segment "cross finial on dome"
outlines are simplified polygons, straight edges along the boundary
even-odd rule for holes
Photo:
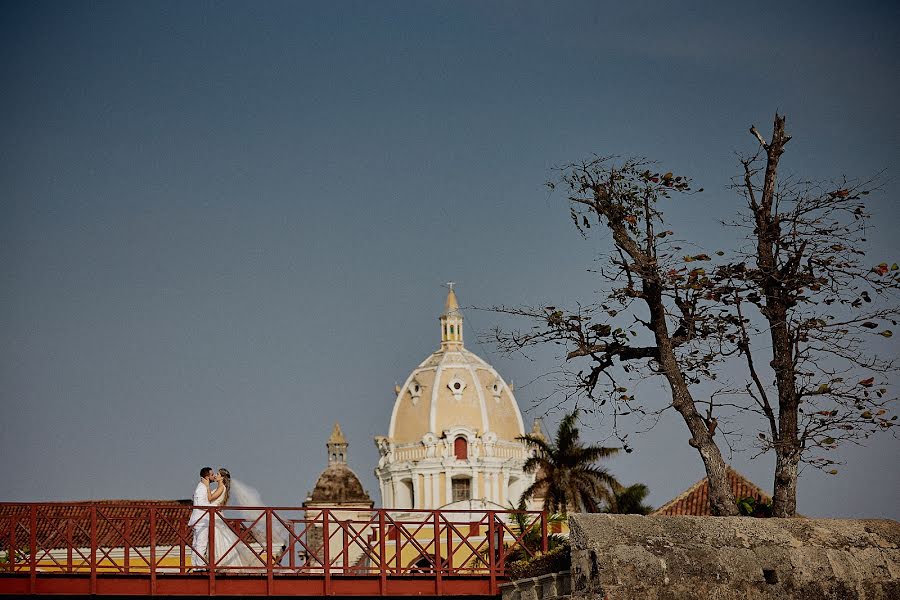
[[[445,312],[448,313],[455,311],[458,311],[459,307],[457,298],[453,287],[456,283],[451,281],[446,284],[448,288],[448,293],[445,305]]]

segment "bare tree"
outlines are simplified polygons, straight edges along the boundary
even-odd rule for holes
[[[761,452],[775,452],[773,516],[795,516],[798,472],[803,462],[836,474],[830,454],[844,442],[861,443],[876,431],[895,431],[896,416],[888,414],[887,376],[896,370],[894,358],[880,358],[872,341],[890,339],[898,320],[899,265],[867,262],[864,248],[869,217],[864,200],[877,182],[842,180],[825,185],[778,175],[779,161],[790,138],[784,131],[784,118],[776,114],[771,141],[766,141],[754,126],[751,131],[761,145],[756,154],[741,159],[742,171],[732,186],[746,198],[747,210],[732,226],[745,228],[747,244],[726,261],[725,252],[686,254],[666,226],[659,204],[677,194],[692,193],[688,178],[653,172],[647,160],[600,157],[565,167],[550,189],[564,189],[576,227],[585,237],[593,224],[612,234],[606,264],[596,271],[606,283],[601,302],[568,310],[550,306],[541,308],[499,307],[493,310],[530,319],[535,326],[527,330],[495,330],[496,339],[507,352],[550,343],[564,345],[566,362],[588,365],[571,375],[575,393],[583,393],[613,415],[613,429],[628,453],[627,435],[618,432],[618,417],[635,413],[652,418],[671,407],[681,415],[708,473],[711,510],[716,515],[738,514],[717,439],[729,444],[732,433],[724,425],[737,415],[756,414],[763,419],[755,440]],[[621,381],[635,378],[635,373],[663,376],[671,395],[660,407],[635,397]],[[719,374],[733,372],[736,364],[747,377],[741,385],[720,383]]]
[[[761,449],[775,451],[773,516],[795,516],[799,465],[805,462],[835,473],[829,453],[844,441],[858,442],[876,431],[891,429],[897,416],[887,416],[886,376],[894,367],[894,361],[877,358],[866,335],[890,338],[898,317],[897,294],[900,283],[897,264],[867,264],[864,250],[869,216],[864,201],[875,182],[842,180],[824,185],[778,176],[779,161],[790,138],[785,131],[785,117],[775,114],[772,138],[767,142],[754,126],[750,130],[760,144],[757,154],[741,159],[743,171],[734,184],[747,200],[748,218],[736,224],[748,228],[750,245],[745,251],[745,260],[720,269],[718,276],[735,284],[731,298],[740,323],[739,346],[749,372],[746,390],[753,402],[749,405],[763,416],[767,429],[758,433]],[[753,327],[755,321],[743,308],[750,303],[761,318],[763,327]]]
[[[712,514],[738,515],[722,455],[714,438],[718,422],[713,413],[713,401],[708,398],[704,415],[691,387],[715,376],[713,364],[730,350],[724,347],[726,330],[735,326],[720,315],[718,291],[702,267],[685,268],[682,261],[697,262],[711,260],[706,254],[678,257],[679,247],[669,242],[674,232],[667,230],[658,204],[676,194],[690,193],[690,183],[685,177],[651,171],[651,163],[641,159],[627,159],[618,164],[613,157],[600,157],[565,167],[559,180],[550,184],[551,189],[562,188],[567,195],[575,225],[584,236],[593,223],[612,233],[609,266],[599,270],[610,286],[602,303],[568,312],[551,306],[540,309],[498,307],[494,310],[529,318],[537,325],[529,331],[495,331],[501,347],[509,351],[546,343],[565,344],[568,362],[585,359],[590,366],[575,375],[576,388],[604,406],[610,397],[614,415],[648,411],[616,378],[617,368],[629,371],[640,367],[665,378],[672,395],[659,411],[671,407],[681,415],[691,435],[689,443],[701,456],[708,476]]]

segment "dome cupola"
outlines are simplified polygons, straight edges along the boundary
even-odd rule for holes
[[[440,316],[441,330],[441,342],[442,348],[449,349],[461,348],[463,344],[463,317],[460,311],[456,295],[453,289],[454,283],[450,281],[448,284],[449,290],[445,305],[444,313]]]

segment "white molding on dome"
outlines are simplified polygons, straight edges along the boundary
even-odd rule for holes
[[[461,435],[467,438],[470,443],[475,443],[478,438],[477,431],[469,427],[459,425],[455,425],[444,430],[442,438],[454,438]]]
[[[488,420],[487,408],[482,387],[482,383],[474,367],[469,366],[468,370],[473,380],[477,393],[480,405],[482,420],[482,432],[490,431],[490,424]],[[495,371],[492,368],[491,371]]]
[[[432,393],[429,418],[429,432],[436,432],[437,412],[437,401],[440,388],[439,383],[441,374],[443,369],[443,365],[439,364],[435,368],[435,373],[432,388]]]
[[[513,393],[509,386],[502,377],[498,376],[502,382],[507,394],[508,400],[512,403],[517,420],[519,425],[519,429],[523,432],[523,435],[527,433],[524,427],[524,423],[520,409]]]

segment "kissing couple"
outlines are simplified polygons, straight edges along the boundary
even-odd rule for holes
[[[210,511],[201,507],[218,507],[227,506],[232,492],[233,484],[230,472],[225,468],[220,468],[217,473],[210,467],[205,467],[200,470],[200,479],[195,489],[192,500],[194,506],[189,521],[189,527],[193,528],[192,563],[194,568],[211,564],[216,567],[264,567],[264,564],[253,550],[243,541],[239,541],[237,536],[220,512],[216,514],[214,529],[214,545],[213,552],[209,553],[209,543]]]

